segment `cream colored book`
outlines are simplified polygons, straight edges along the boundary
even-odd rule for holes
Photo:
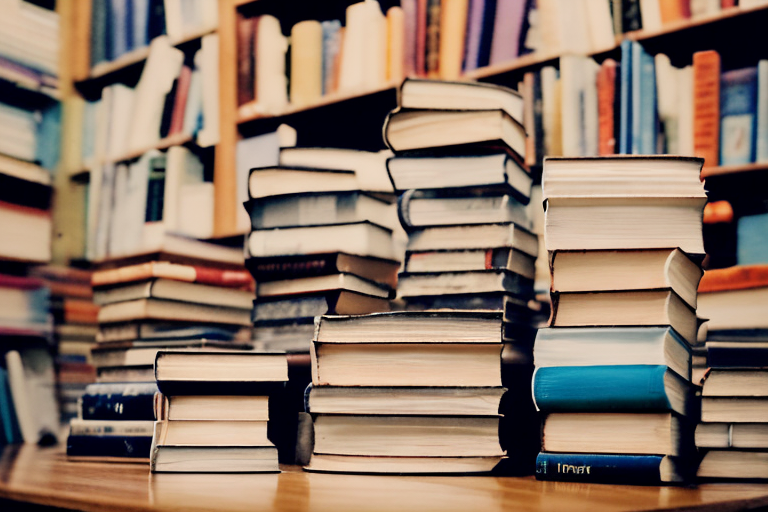
[[[291,69],[290,92],[290,103],[294,106],[304,106],[312,104],[319,100],[322,95],[322,28],[320,22],[313,20],[306,20],[294,25],[291,32]]]

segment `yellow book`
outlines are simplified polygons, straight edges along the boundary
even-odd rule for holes
[[[461,73],[464,50],[465,33],[467,21],[468,0],[444,0],[441,9],[439,63],[439,75],[442,80],[456,80]]]
[[[322,28],[320,22],[313,20],[306,20],[294,25],[291,32],[291,64],[290,101],[293,105],[298,106],[308,105],[316,102],[322,97]]]
[[[387,82],[401,82],[404,78],[404,72],[405,46],[404,42],[405,34],[405,18],[402,8],[396,6],[391,8],[387,12]]]

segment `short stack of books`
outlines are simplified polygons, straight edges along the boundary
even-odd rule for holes
[[[707,197],[699,177],[703,159],[652,155],[596,158],[549,158],[544,161],[543,194],[546,201],[545,239],[552,276],[552,314],[549,328],[539,330],[534,349],[535,372],[533,383],[534,401],[545,416],[542,429],[542,450],[537,459],[536,476],[541,479],[642,484],[683,481],[693,476],[697,464],[693,435],[699,408],[691,380],[691,346],[697,344],[697,289],[702,273],[700,263],[704,253],[702,235],[702,213]]]
[[[93,273],[94,302],[99,305],[97,341],[91,352],[91,359],[97,373],[97,384],[89,386],[81,402],[76,419],[72,420],[67,452],[72,457],[148,459],[155,413],[150,401],[155,392],[154,362],[156,354],[163,348],[194,350],[250,350],[250,316],[253,299],[253,280],[244,267],[240,250],[175,236],[165,250],[141,258],[111,262]],[[126,408],[121,404],[126,400],[139,405]]]
[[[768,479],[768,321],[765,314],[768,297],[768,264],[755,264],[706,271],[699,288],[701,315],[710,319],[706,345],[709,370],[703,385],[701,422],[696,428],[696,446],[706,451],[698,471],[699,479]]]
[[[33,275],[43,280],[51,292],[51,303],[54,322],[54,338],[56,349],[57,390],[62,421],[66,422],[77,416],[79,399],[85,391],[86,386],[96,381],[95,369],[91,363],[91,350],[95,343],[97,324],[98,307],[93,302],[93,293],[91,285],[91,271],[77,268],[53,265],[48,265],[32,269]]]
[[[156,401],[157,419],[151,449],[151,472],[202,472],[225,473],[279,472],[277,447],[283,439],[281,424],[274,422],[273,411],[280,401],[280,395],[288,378],[287,360],[284,353],[248,352],[204,352],[162,351],[157,354],[156,365],[157,385],[160,391]]]
[[[506,444],[500,438],[502,420],[519,421],[514,411],[502,418],[505,390],[502,386],[500,365],[502,316],[500,312],[455,311],[427,312],[404,311],[357,316],[325,316],[318,318],[312,349],[312,385],[307,389],[306,405],[314,423],[314,446],[310,462],[305,469],[318,472],[422,474],[479,473],[489,472],[501,464],[514,462],[506,458]]]
[[[399,97],[399,107],[390,114],[384,127],[385,140],[396,155],[388,160],[388,172],[396,190],[401,193],[398,204],[399,219],[409,235],[403,272],[399,276],[397,295],[409,310],[446,309],[482,309],[504,311],[504,337],[517,361],[530,362],[535,329],[531,327],[534,269],[538,248],[537,236],[530,232],[531,223],[526,206],[530,198],[532,179],[525,165],[526,134],[522,124],[524,99],[514,90],[489,84],[444,82],[408,79],[402,85]]]

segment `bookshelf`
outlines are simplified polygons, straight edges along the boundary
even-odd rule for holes
[[[82,462],[68,462],[60,448],[42,448],[27,446],[5,448],[0,467],[0,495],[8,509],[17,509],[22,504],[39,506],[41,510],[57,508],[90,511],[109,509],[115,512],[193,510],[250,511],[254,509],[284,511],[315,510],[468,510],[589,510],[593,511],[648,510],[694,510],[701,511],[757,509],[768,505],[768,484],[711,484],[690,488],[660,487],[637,487],[536,481],[533,477],[513,478],[474,477],[470,478],[438,477],[356,476],[306,473],[296,466],[282,466],[282,474],[148,474],[147,465],[141,464]]]

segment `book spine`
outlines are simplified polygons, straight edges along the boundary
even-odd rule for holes
[[[598,139],[598,154],[601,156],[611,155],[615,154],[616,146],[614,123],[614,109],[616,90],[616,62],[612,59],[606,59],[601,66],[597,77],[599,130]]]
[[[657,154],[657,136],[658,132],[657,105],[655,62],[654,58],[641,47],[639,68],[640,76],[640,93],[639,93],[641,109],[633,114],[640,116],[640,154]]]
[[[429,78],[439,78],[440,52],[440,33],[441,11],[441,0],[428,0],[427,7],[426,41],[425,56],[426,76]]]
[[[666,393],[664,377],[667,370],[665,366],[636,365],[632,366],[538,367],[533,382],[534,402],[539,410],[550,412],[561,411],[603,411],[619,409],[630,410],[668,410],[670,406]]]
[[[644,108],[643,101],[645,99],[642,94],[644,83],[642,79],[642,70],[644,58],[644,51],[640,43],[636,42],[631,42],[630,97],[630,112],[631,126],[630,130],[631,136],[631,142],[628,150],[628,154],[644,154],[642,150],[643,140],[643,122],[644,116],[642,112]]]
[[[477,69],[481,38],[483,25],[484,9],[485,4],[484,0],[470,0],[468,10],[463,69],[464,73],[465,72]]]
[[[756,151],[757,93],[758,72],[756,68],[748,68],[723,73],[721,80],[720,112],[721,116],[721,128],[720,161],[721,165],[738,165],[750,163],[755,161]]]
[[[708,344],[707,351],[707,364],[709,368],[725,369],[742,368],[740,369],[760,368],[764,368],[768,367],[768,349],[764,348],[754,348],[726,347]]]
[[[483,67],[488,66],[490,62],[490,58],[492,42],[497,0],[484,0],[484,7],[481,34],[477,60],[477,67]]]
[[[720,57],[718,53],[712,50],[694,53],[693,58],[694,90],[694,154],[705,159],[704,166],[717,166],[719,162],[720,117],[719,113],[720,97]]]
[[[761,60],[758,64],[758,87],[757,110],[757,126],[756,161],[764,161],[768,160],[768,60]]]
[[[625,40],[621,44],[620,86],[619,139],[619,154],[631,154],[632,150],[632,107],[631,103],[632,95],[631,85],[632,75],[632,41]]]
[[[403,11],[404,25],[404,73],[405,77],[409,77],[416,76],[416,56],[417,34],[417,0],[401,0],[400,4]]]
[[[660,468],[663,457],[654,455],[641,456],[637,455],[605,455],[550,453],[542,452],[537,456],[535,475],[538,480],[602,483],[624,483],[637,485],[642,484],[652,485],[661,483]]]
[[[152,436],[88,436],[70,435],[67,440],[67,456],[94,457],[147,458],[149,458]]]
[[[428,0],[417,0],[416,40],[415,49],[415,70],[416,76],[421,77],[426,76],[426,60],[427,38],[427,22]]]
[[[238,13],[237,24],[237,98],[239,106],[254,100],[255,94],[253,48],[254,50],[253,33],[254,27],[250,19]]]
[[[400,223],[406,231],[414,229],[414,226],[412,225],[409,213],[410,203],[411,199],[416,191],[417,190],[409,190],[398,197],[397,204],[397,212]]]
[[[622,33],[624,33],[639,30],[642,28],[640,5],[640,0],[622,0],[622,7],[621,11],[622,15]]]
[[[144,394],[126,395],[118,393],[91,395],[87,394],[82,397],[80,403],[80,419],[93,420],[142,420],[147,421],[154,420],[154,394]]]
[[[308,258],[296,258],[292,259],[267,257],[263,258],[250,258],[246,260],[246,266],[257,281],[264,282],[302,277],[321,276],[334,274],[339,272],[337,264],[338,254],[328,254],[324,255],[314,255]]]
[[[73,436],[142,436],[151,436],[153,432],[153,421],[148,421],[135,422],[129,421],[112,421],[104,422],[95,420],[85,421],[81,421],[73,420],[70,425],[70,435]]]

